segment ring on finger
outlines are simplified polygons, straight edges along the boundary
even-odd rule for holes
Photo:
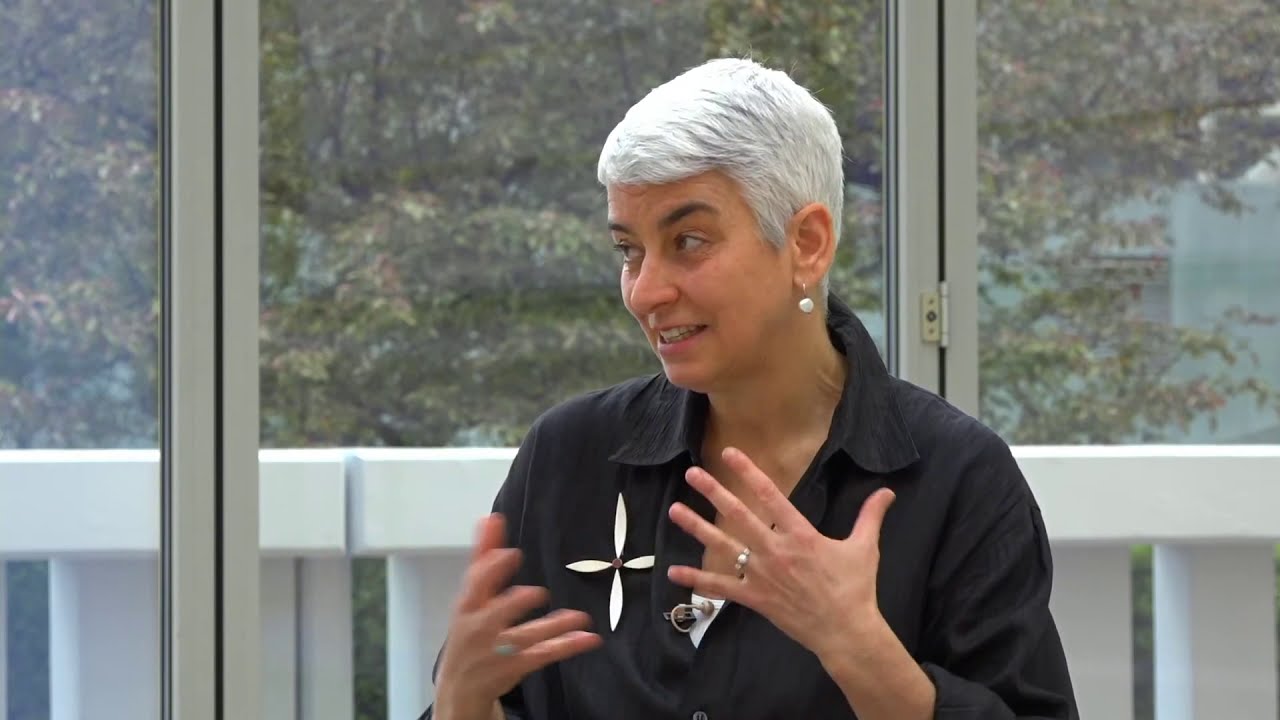
[[[495,646],[494,651],[498,656],[507,657],[515,655],[518,650],[517,646],[508,642],[503,642]]]
[[[739,579],[745,578],[745,572],[750,559],[751,553],[750,548],[744,548],[738,555],[735,562],[734,567]]]

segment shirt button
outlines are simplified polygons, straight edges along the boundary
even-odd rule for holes
[[[709,715],[705,712],[700,710],[696,712],[692,715],[692,720],[709,720]]]

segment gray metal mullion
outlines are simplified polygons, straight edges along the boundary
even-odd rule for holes
[[[215,248],[216,242],[214,28],[214,0],[162,3],[163,63],[163,205],[162,388],[161,429],[162,530],[163,695],[162,717],[171,720],[216,720],[216,593],[217,397]]]
[[[222,460],[221,547],[223,720],[252,720],[261,716],[261,667],[259,501],[259,371],[258,356],[259,289],[259,0],[221,0],[221,71],[221,252]]]
[[[944,352],[945,394],[949,402],[975,417],[979,414],[978,277],[978,189],[977,22],[977,0],[946,0],[942,7],[943,103],[941,110],[944,167],[942,173],[943,273],[948,293],[947,319],[948,341]]]
[[[917,0],[887,0],[888,73],[887,166],[889,177],[887,212],[887,231],[891,289],[890,338],[890,364],[900,377],[936,392],[941,389],[941,360],[938,346],[922,340],[921,292],[938,288],[940,272],[939,84],[939,4]]]

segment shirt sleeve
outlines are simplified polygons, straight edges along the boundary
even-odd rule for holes
[[[506,478],[492,505],[492,511],[503,515],[506,521],[507,541],[510,546],[520,546],[522,537],[526,486],[531,470],[536,445],[537,427],[536,423],[526,435],[519,448]],[[507,720],[526,720],[525,703],[521,689],[519,685],[500,699]],[[432,673],[432,681],[435,682],[444,648],[440,647]],[[430,705],[418,720],[434,720],[434,708]]]
[[[946,720],[1078,719],[1074,695],[1062,645],[1048,605],[1052,582],[1052,559],[1041,513],[1008,447],[999,440],[983,451],[979,462],[970,467],[973,477],[960,478],[964,496],[956,500],[957,520],[944,538],[934,569],[926,615],[926,650],[921,665],[936,687],[936,719]]]

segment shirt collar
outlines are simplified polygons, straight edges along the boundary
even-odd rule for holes
[[[834,345],[845,356],[848,367],[846,383],[834,414],[827,448],[843,450],[858,466],[868,472],[882,474],[902,469],[919,459],[918,453],[894,396],[893,382],[868,331],[852,311],[832,293],[828,302],[827,326]],[[661,374],[643,386],[627,404],[624,427],[633,429],[632,434],[622,439],[610,460],[630,465],[662,465],[684,453],[697,462],[708,406],[707,396],[675,386]]]

